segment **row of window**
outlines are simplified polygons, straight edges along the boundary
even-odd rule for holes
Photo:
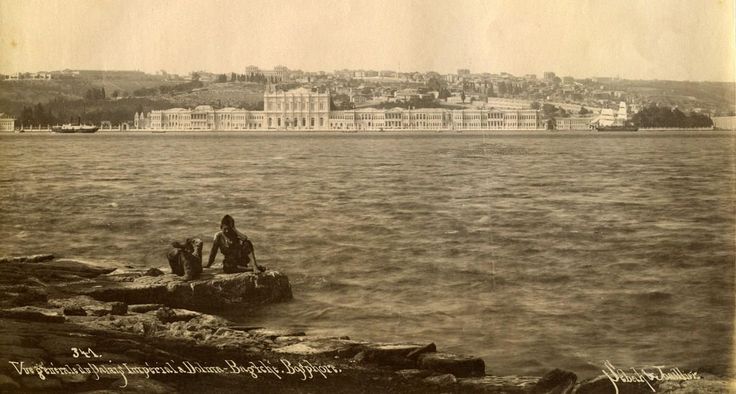
[[[269,117],[267,123],[269,128],[276,127],[307,127],[307,123],[311,127],[315,127],[317,124],[317,119],[313,117],[308,119],[304,117],[300,119],[298,118],[283,118],[279,117],[275,118]],[[323,127],[325,124],[325,118],[321,117],[318,120],[319,127]]]
[[[163,123],[155,121],[150,124],[150,128],[159,129],[184,130],[190,130],[194,129],[199,130],[213,130],[217,129],[222,130],[262,129],[262,123],[222,123],[215,127],[215,125],[211,123],[201,122],[165,122]]]
[[[284,102],[283,108],[288,111],[300,111],[307,110],[307,103],[299,102],[292,103],[290,102]],[[266,105],[266,109],[271,111],[276,110],[282,110],[282,105],[281,101],[273,102],[268,101]],[[327,104],[323,101],[319,103],[318,110],[325,110]],[[315,102],[309,102],[309,110],[314,111],[315,109]]]

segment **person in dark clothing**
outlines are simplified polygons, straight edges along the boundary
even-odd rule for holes
[[[251,271],[247,264],[251,261],[253,261],[255,269],[263,271],[263,267],[259,266],[255,260],[252,243],[248,239],[246,235],[235,229],[235,223],[233,218],[229,215],[225,215],[221,221],[220,231],[214,236],[213,243],[206,268],[209,268],[214,262],[219,250],[224,255],[223,264],[223,271],[226,273],[233,273]]]
[[[197,278],[202,272],[202,252],[203,242],[197,238],[187,238],[184,243],[176,242],[172,242],[172,248],[168,251],[167,256],[172,272],[179,276],[184,276],[186,280],[192,280]]]

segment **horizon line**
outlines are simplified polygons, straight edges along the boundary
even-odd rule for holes
[[[168,74],[180,76],[200,72],[222,75],[237,74],[244,73],[245,68],[254,65],[250,64],[248,66],[244,66],[242,72],[231,71],[223,72],[218,72],[200,69],[198,70],[191,70],[183,73],[179,72],[171,72],[164,69],[159,69],[153,72],[139,69],[71,68],[30,71],[21,71],[9,72],[1,71],[0,75],[8,75],[28,73],[40,73],[45,72],[50,73],[67,71],[110,72],[141,72],[148,75],[159,75],[158,72],[162,71]],[[555,76],[560,78],[571,77],[577,80],[604,78],[626,81],[651,81],[674,82],[699,82],[722,83],[736,83],[736,80],[708,80],[704,79],[700,80],[669,79],[653,78],[628,78],[620,76],[599,76],[577,77],[570,75],[559,75],[554,71],[544,71],[555,73]],[[432,73],[436,73],[440,75],[457,75],[457,72],[452,72],[444,73],[433,70],[422,70],[400,71],[388,69],[354,68],[337,68],[331,71],[325,70],[316,70],[292,69],[285,65],[288,71],[300,71],[306,73],[316,73],[323,72],[329,74],[333,74],[338,71],[392,71],[398,74],[417,73],[423,74]],[[539,76],[539,74],[533,73],[516,74],[505,71],[492,72],[488,71],[478,71],[474,72],[468,68],[460,68],[456,70],[461,70],[466,69],[470,70],[470,75],[476,75],[489,74],[493,75],[508,74],[514,77],[523,77],[529,75]],[[283,66],[283,64],[278,64],[269,69],[258,66],[254,66],[264,71],[273,70],[274,67]],[[365,78],[353,78],[356,79],[367,79]]]

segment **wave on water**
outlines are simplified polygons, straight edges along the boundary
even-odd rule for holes
[[[677,133],[597,136],[497,135],[490,133],[454,136],[416,135],[334,135],[228,134],[116,135],[111,133],[87,138],[13,138],[1,136],[0,153],[0,247],[6,255],[52,252],[71,257],[135,266],[166,267],[165,251],[171,241],[193,236],[204,238],[206,254],[223,214],[232,214],[238,227],[255,243],[259,262],[288,274],[296,297],[292,302],[228,313],[245,325],[295,327],[316,333],[335,333],[374,341],[435,342],[444,350],[482,356],[493,373],[540,374],[554,367],[570,369],[583,376],[599,373],[598,360],[625,361],[632,366],[661,361],[680,366],[700,365],[727,372],[731,360],[722,339],[733,336],[736,207],[733,198],[734,134],[709,133],[694,139]],[[233,160],[222,159],[222,151],[239,153]],[[34,160],[19,160],[18,151],[33,155]]]

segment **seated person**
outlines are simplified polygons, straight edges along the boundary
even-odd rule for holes
[[[229,215],[225,215],[221,221],[220,231],[214,237],[213,245],[210,252],[208,264],[206,266],[207,269],[213,264],[218,252],[221,251],[224,256],[223,263],[223,271],[226,273],[233,273],[251,271],[247,264],[252,260],[256,269],[263,271],[266,269],[257,264],[253,250],[253,246],[245,234],[241,233],[235,229],[234,219]]]
[[[196,279],[202,272],[202,252],[203,242],[197,238],[187,238],[184,243],[176,242],[172,242],[172,247],[167,254],[168,260],[173,273],[179,276],[184,276],[186,280]]]

